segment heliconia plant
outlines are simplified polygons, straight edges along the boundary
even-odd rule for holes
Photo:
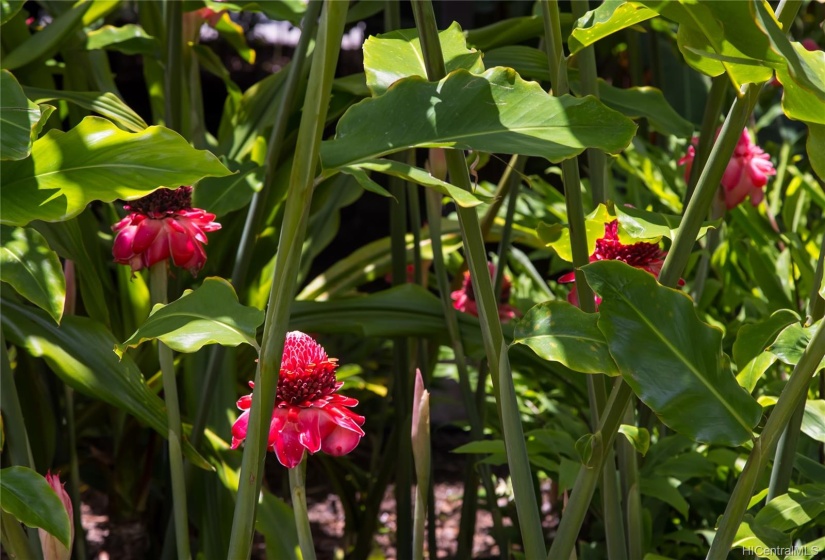
[[[818,2],[640,0],[457,4],[468,25],[450,21],[450,2],[271,0],[254,3],[208,0],[120,2],[0,1],[0,409],[0,503],[3,552],[10,558],[150,557],[155,558],[487,558],[648,560],[694,558],[817,558],[825,548],[825,228],[825,34],[825,8]],[[110,528],[127,519],[140,529],[141,545],[126,551],[89,539],[82,518],[104,495]],[[444,474],[461,483],[457,536],[450,541],[442,532]],[[313,517],[326,500],[336,502],[336,537]],[[275,30],[289,30],[286,48],[264,46]],[[475,549],[486,532],[496,545]]]

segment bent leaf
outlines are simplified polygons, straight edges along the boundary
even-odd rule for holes
[[[736,364],[741,368],[758,356],[771,344],[775,341],[778,334],[789,325],[800,322],[800,316],[795,312],[788,309],[782,309],[775,312],[769,317],[756,323],[744,325],[740,328],[733,346],[733,357]]]
[[[622,229],[634,240],[666,237],[673,240],[681,224],[681,216],[643,210],[627,206],[616,205],[614,209]],[[710,228],[717,229],[721,224],[724,218],[719,218],[715,220],[703,222],[697,235],[696,240],[701,239]],[[620,240],[622,240],[620,231]]]
[[[220,344],[226,346],[236,346],[245,343],[257,348],[256,329],[264,321],[264,311],[241,305],[231,284],[222,278],[212,277],[205,279],[201,287],[194,290],[186,290],[179,299],[166,305],[156,304],[149,317],[129,339],[114,348],[120,357],[129,347],[133,348],[148,340],[157,339],[176,351],[189,353],[197,351],[206,344]]]
[[[0,160],[18,160],[28,157],[30,153],[35,129],[41,119],[41,109],[27,98],[23,90],[13,75],[4,69],[0,74],[0,127],[2,131],[0,138]]]
[[[108,202],[118,199],[130,200],[146,195],[161,186],[189,185],[206,176],[225,176],[231,173],[209,152],[192,148],[180,135],[166,128],[154,126],[139,133],[124,132],[109,121],[98,117],[86,117],[79,125],[67,132],[52,130],[33,144],[31,159],[0,163],[3,183],[0,199],[3,209],[2,223],[25,225],[33,220],[62,221],[77,215],[91,202],[97,200]]]
[[[86,50],[105,49],[118,51],[128,55],[134,55],[138,54],[151,55],[159,53],[160,47],[159,41],[145,32],[141,26],[133,24],[127,24],[120,27],[105,25],[100,28],[86,33]]]
[[[25,94],[38,103],[42,103],[53,100],[63,100],[67,101],[112,120],[126,130],[139,133],[148,127],[145,121],[117,96],[109,92],[81,92],[52,90],[30,87],[24,87]]]
[[[571,55],[597,41],[621,30],[657,16],[656,12],[640,4],[623,0],[605,0],[598,8],[589,11],[576,21],[568,42]]]
[[[426,78],[427,74],[417,29],[403,29],[368,37],[363,46],[365,75],[367,85],[373,96],[381,95],[396,81],[409,76],[418,76]],[[439,40],[447,73],[460,69],[464,69],[478,75],[484,71],[484,65],[481,60],[482,52],[467,47],[463,32],[458,22],[453,22],[449,28],[438,33]]]
[[[777,336],[775,341],[767,350],[775,355],[783,362],[789,365],[795,366],[808,348],[813,332],[819,323],[819,321],[808,327],[804,327],[798,323],[792,324],[788,326]],[[819,364],[818,369],[825,367],[825,357]]]
[[[804,433],[813,439],[820,442],[825,443],[825,400],[817,399],[813,400],[808,400],[805,404],[804,414],[801,428]]]
[[[414,147],[442,147],[542,157],[557,162],[577,155],[589,146],[613,153],[627,147],[637,127],[621,114],[606,107],[595,98],[554,97],[546,93],[537,83],[525,81],[510,68],[493,68],[478,76],[462,69],[454,71],[436,84],[415,76],[400,80],[382,96],[364,100],[348,109],[339,121],[335,138],[321,144],[321,157],[324,168],[331,169]]]
[[[59,329],[43,311],[3,300],[2,326],[10,341],[33,356],[43,358],[55,374],[65,383],[76,390],[127,412],[156,431],[164,438],[168,437],[168,426],[164,403],[146,384],[138,367],[128,355],[119,361],[112,349],[117,342],[110,331],[97,322],[81,316],[65,316]],[[187,458],[200,468],[211,470],[211,465],[186,441],[182,446]]]
[[[7,282],[22,296],[47,312],[58,324],[63,314],[66,288],[64,276],[59,258],[55,252],[51,250],[42,235],[30,228],[11,228],[7,226],[0,226],[0,281]]]
[[[42,528],[55,537],[68,548],[71,547],[71,522],[67,511],[60,498],[44,477],[30,468],[19,466],[13,466],[0,470],[0,495],[2,495],[2,509],[13,516],[19,521],[31,528]]]
[[[573,370],[585,373],[605,373],[612,376],[619,375],[619,371],[609,352],[607,342],[597,325],[598,315],[585,312],[567,302],[561,301],[550,301],[533,306],[515,326],[514,343],[525,344],[545,360],[558,361]]]
[[[664,423],[676,431],[697,441],[725,445],[737,445],[751,439],[753,428],[761,417],[761,407],[736,381],[729,368],[724,366],[721,348],[722,335],[720,331],[700,321],[690,298],[678,291],[661,286],[651,274],[618,261],[600,261],[582,267],[588,282],[603,299],[600,305],[598,325],[607,339],[610,351],[623,377],[641,400],[651,408]]]

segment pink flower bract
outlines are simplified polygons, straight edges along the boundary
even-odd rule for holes
[[[728,209],[732,209],[749,197],[752,205],[756,206],[764,199],[764,188],[767,183],[769,176],[775,175],[776,171],[768,155],[752,141],[747,130],[743,130],[733,154],[727,166],[721,181],[724,191],[725,202]],[[694,146],[690,145],[686,155],[678,161],[678,165],[685,165],[685,181],[689,178],[695,154]]]
[[[275,407],[272,416],[267,448],[275,453],[280,463],[288,468],[293,468],[301,462],[305,450],[313,454],[319,451],[335,456],[346,455],[357,446],[364,433],[360,426],[364,424],[365,418],[348,409],[357,405],[359,401],[336,393],[344,383],[337,382],[335,374],[338,360],[328,357],[322,346],[308,335],[298,331],[287,333],[280,370]],[[246,439],[252,396],[247,395],[238,399],[237,406],[243,411],[232,427],[232,449],[236,448]]]
[[[647,271],[658,279],[666,254],[657,243],[642,242],[626,245],[619,241],[618,232],[618,220],[614,220],[605,224],[605,235],[597,240],[594,252],[590,255],[589,262],[595,262],[601,260],[619,260],[631,266]],[[568,295],[568,302],[579,307],[579,299],[575,285]],[[575,281],[575,272],[570,272],[557,279],[561,283],[570,283]],[[601,298],[594,294],[597,308],[601,302]],[[680,279],[680,285],[685,284]]]
[[[44,560],[69,560],[71,556],[71,546],[68,548],[55,537],[43,529],[38,529],[38,534],[41,545]],[[71,535],[70,542],[74,541],[74,529],[73,506],[70,498],[59,478],[59,474],[52,474],[50,471],[46,474],[45,479],[60,499],[69,517]]]
[[[130,265],[132,271],[138,271],[170,258],[175,265],[188,269],[195,277],[206,262],[206,254],[202,245],[207,243],[206,233],[220,229],[220,224],[214,222],[215,215],[196,208],[191,208],[191,197],[192,187],[185,186],[174,190],[160,189],[125,206],[131,213],[111,228],[116,234],[113,246],[113,256],[116,263]]]
[[[470,272],[465,270],[461,289],[451,292],[451,297],[455,309],[478,317],[478,307],[475,297]],[[516,316],[517,310],[508,303],[510,297],[512,286],[510,279],[504,274],[500,300],[498,307],[499,319],[504,322],[508,321]],[[494,264],[488,263],[491,278],[495,277],[496,269]]]

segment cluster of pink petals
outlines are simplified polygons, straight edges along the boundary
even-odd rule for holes
[[[55,537],[43,529],[38,529],[38,533],[44,560],[69,560],[71,557],[71,546],[68,548]],[[70,523],[70,542],[74,541],[74,529],[73,506],[70,498],[59,478],[59,474],[53,474],[49,471],[44,478],[60,499],[68,515]]]
[[[727,166],[721,181],[724,191],[725,203],[728,209],[732,209],[749,197],[752,205],[756,206],[764,199],[764,189],[769,176],[777,174],[769,156],[753,142],[747,130],[743,130],[733,154]],[[695,149],[692,144],[688,149],[687,155],[679,160],[678,165],[685,165],[685,180],[689,179],[693,161],[695,156]]]
[[[267,449],[275,453],[280,463],[288,468],[294,468],[302,461],[305,450],[312,454],[320,451],[335,456],[346,455],[357,446],[364,433],[360,426],[364,424],[365,419],[348,409],[358,404],[358,400],[337,394],[344,382],[337,382],[335,375],[338,360],[328,357],[322,346],[308,335],[298,331],[287,333],[281,365],[275,406],[271,420]],[[247,395],[238,399],[237,406],[243,411],[232,427],[232,449],[236,448],[246,439],[252,396]]]
[[[618,220],[614,220],[605,224],[605,235],[597,240],[594,252],[590,256],[589,261],[594,262],[602,260],[619,260],[631,266],[647,271],[658,279],[667,253],[661,249],[657,243],[640,242],[628,245],[621,243],[618,234]],[[568,300],[572,305],[579,306],[579,299],[575,285],[568,295]],[[570,283],[575,281],[575,273],[571,272],[560,277],[557,282],[564,283]],[[597,307],[601,302],[601,298],[594,294],[595,303]],[[685,283],[680,279],[680,286]]]
[[[451,297],[455,309],[478,317],[478,308],[474,293],[470,272],[465,270],[461,289],[451,292]],[[500,300],[498,307],[499,319],[504,322],[511,320],[517,315],[517,310],[508,303],[512,287],[511,281],[507,275],[504,275],[502,285]],[[496,270],[494,263],[488,263],[488,267],[490,272],[491,278],[495,278]]]
[[[147,199],[175,196],[159,192],[167,189],[162,189],[124,207],[133,211],[111,228],[116,234],[113,246],[113,256],[116,263],[130,265],[132,271],[138,271],[170,258],[175,265],[186,269],[196,276],[206,262],[206,254],[202,245],[207,243],[206,233],[218,230],[222,226],[214,221],[215,215],[200,209],[188,207],[188,204],[173,204],[168,207],[158,209],[147,203]],[[191,187],[180,187],[175,193],[183,189],[188,189],[187,193],[181,193],[177,199],[191,200]],[[147,205],[154,209],[146,210]]]

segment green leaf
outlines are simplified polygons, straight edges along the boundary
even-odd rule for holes
[[[13,228],[6,226],[0,226],[0,281],[7,282],[22,296],[47,312],[59,324],[63,313],[66,287],[65,280],[59,258],[55,252],[51,250],[43,237],[31,228]]]
[[[806,143],[806,148],[810,164],[815,173],[819,176],[820,180],[825,180],[825,158],[821,158],[821,154],[825,153],[825,125],[820,124],[808,123],[808,137]],[[825,291],[825,285],[823,285],[823,291]]]
[[[650,123],[651,127],[665,134],[672,135],[683,138],[690,138],[694,130],[693,124],[681,116],[668,102],[661,90],[653,87],[641,87],[619,88],[611,85],[599,78],[597,84],[600,101],[610,108],[620,112],[627,117],[635,119],[644,118]],[[574,80],[575,73],[570,72],[570,89],[576,93],[580,93],[580,83]]]
[[[687,518],[689,507],[688,503],[679,491],[678,487],[682,483],[676,479],[657,476],[645,476],[640,479],[640,492],[644,495],[661,501],[670,505],[680,513],[682,517]]]
[[[812,332],[819,323],[819,321],[808,327],[804,327],[798,323],[789,325],[778,335],[775,342],[767,349],[783,362],[789,365],[795,366],[799,361],[809,344],[812,336]],[[822,361],[817,369],[825,367],[825,357]]]
[[[4,24],[17,14],[22,8],[25,3],[25,0],[0,0],[0,25]]]
[[[650,239],[662,237],[666,237],[673,240],[681,224],[681,216],[643,210],[626,206],[615,205],[614,209],[623,230],[631,237],[637,239]],[[703,238],[709,228],[718,229],[724,219],[720,218],[716,220],[704,222],[697,235],[697,240]]]
[[[540,223],[536,230],[538,238],[557,253],[560,258],[569,262],[573,261],[569,229],[566,225]],[[616,218],[604,204],[600,204],[595,210],[586,216],[585,228],[589,255],[595,251],[596,241],[605,236],[605,224],[611,222]]]
[[[820,442],[825,443],[825,400],[816,399],[818,400],[810,400],[806,401],[801,430],[807,435],[813,439]]]
[[[280,498],[263,489],[262,494],[262,499],[259,503],[255,523],[256,530],[264,536],[266,545],[267,557],[288,560],[297,560],[299,548],[295,519],[292,508]]]
[[[130,414],[156,431],[165,438],[169,436],[164,402],[146,385],[138,366],[128,355],[121,360],[112,350],[117,343],[111,332],[99,323],[88,318],[77,316],[65,316],[59,329],[44,312],[34,308],[3,300],[3,313],[0,317],[4,332],[11,342],[35,357],[43,358],[54,373],[65,383],[79,392],[103,401]],[[190,461],[197,466],[209,470],[213,469],[187,441],[183,449]]]
[[[504,442],[503,440],[482,440],[478,441],[474,441],[460,446],[450,452],[460,454],[505,454],[506,452]]]
[[[625,436],[634,448],[640,455],[645,456],[650,446],[650,435],[647,429],[625,424],[621,424],[618,431]]]
[[[543,81],[547,82],[551,81],[547,56],[543,51],[536,48],[522,45],[508,45],[485,51],[483,61],[486,69],[490,69],[498,66],[514,68],[520,76],[528,80]]]
[[[41,109],[27,98],[23,90],[13,75],[4,69],[0,74],[0,127],[2,131],[0,138],[0,160],[20,160],[29,156],[32,144],[36,136],[35,130],[41,118]]]
[[[772,528],[763,525],[759,523],[750,515],[745,515],[743,520],[737,531],[732,545],[732,549],[748,551],[760,558],[766,558],[769,560],[782,560],[774,554],[777,548],[788,548],[790,544],[790,539],[787,535]]]
[[[19,466],[13,466],[0,470],[0,493],[2,497],[2,509],[13,516],[28,527],[41,528],[54,536],[68,548],[71,547],[71,522],[67,511],[62,501],[43,476],[30,468]]]
[[[231,212],[245,207],[250,201],[254,193],[260,191],[263,185],[264,168],[251,161],[238,165],[230,160],[229,167],[235,174],[223,177],[212,177],[201,180],[193,190],[193,207],[202,208],[218,216],[222,216]]]
[[[222,278],[212,277],[205,279],[201,287],[194,290],[186,290],[179,299],[166,305],[155,305],[148,318],[129,339],[114,348],[120,357],[129,348],[133,348],[148,340],[158,339],[175,351],[188,353],[195,352],[207,344],[220,344],[224,346],[237,346],[243,343],[249,344],[257,349],[256,328],[263,323],[264,314],[261,310],[241,305],[231,284]]]
[[[799,528],[809,523],[825,511],[825,484],[806,484],[798,487],[789,489],[787,493],[776,497],[764,506],[755,517],[755,521],[761,525],[782,532],[788,532]]]
[[[2,224],[24,225],[33,220],[62,221],[77,215],[91,202],[97,200],[108,202],[118,199],[131,200],[145,195],[161,186],[188,185],[206,176],[224,176],[231,173],[210,152],[194,149],[178,134],[166,128],[153,126],[140,133],[123,132],[110,122],[98,117],[86,117],[80,124],[68,132],[53,130],[35,142],[30,159],[0,163],[4,186],[0,194],[3,210]]]
[[[768,346],[774,342],[778,334],[789,325],[800,322],[800,316],[794,311],[787,309],[782,309],[775,312],[769,317],[759,322],[742,326],[738,331],[736,340],[733,345],[733,353],[734,361],[740,368],[744,368],[746,364],[761,354]]]
[[[486,26],[465,31],[467,42],[485,52],[496,47],[520,43],[533,38],[543,37],[544,31],[542,15],[532,15],[505,19]],[[561,30],[562,36],[567,36],[572,26],[573,21],[570,13],[565,12],[560,14]]]
[[[403,78],[411,76],[418,76],[426,79],[427,74],[417,29],[398,30],[383,34],[368,37],[363,46],[364,63],[367,85],[373,96],[381,95],[394,83]],[[463,31],[457,22],[453,22],[451,26],[438,34],[445,65],[448,73],[458,69],[464,69],[476,75],[485,71],[481,52],[467,47]]]
[[[282,87],[290,66],[286,65],[279,71],[255,83],[244,92],[232,121],[232,127],[227,132],[232,135],[220,138],[221,152],[226,153],[229,159],[240,161],[248,154],[254,144],[256,137],[263,136],[267,126],[271,128],[280,103],[280,99],[285,92]]]
[[[24,87],[25,94],[38,103],[42,103],[53,100],[64,100],[75,104],[87,110],[95,112],[113,121],[124,129],[133,132],[141,132],[148,127],[144,120],[118,97],[111,93],[62,91],[28,87]]]
[[[80,0],[71,8],[57,17],[48,25],[18,45],[9,53],[4,56],[0,64],[5,69],[12,70],[29,64],[43,58],[51,56],[64,46],[64,40],[82,26],[84,14],[92,4],[92,0]]]
[[[147,34],[140,25],[133,24],[127,24],[120,27],[105,25],[86,34],[86,50],[105,49],[118,51],[128,55],[153,55],[159,52],[160,44],[157,39]]]
[[[451,198],[460,206],[468,208],[477,206],[486,200],[482,197],[434,177],[429,172],[402,162],[388,159],[371,159],[343,168],[342,171],[347,172],[353,169],[364,169],[379,172],[387,175],[404,179],[432,189]]]
[[[637,127],[626,117],[605,107],[594,98],[552,97],[536,83],[523,81],[511,68],[494,68],[478,76],[464,70],[454,71],[439,82],[431,83],[419,77],[404,78],[382,96],[364,100],[348,109],[339,121],[335,139],[321,143],[321,158],[325,168],[332,169],[412,147],[444,147],[544,157],[554,162],[576,156],[589,146],[613,153],[627,146]]]
[[[623,377],[642,401],[650,407],[664,423],[676,431],[697,441],[725,445],[737,445],[751,439],[753,428],[761,417],[762,409],[754,399],[739,386],[729,369],[723,366],[720,331],[700,321],[690,298],[678,291],[661,286],[651,274],[618,261],[599,261],[583,267],[588,282],[602,298],[598,325],[607,339],[611,353]]]
[[[223,14],[220,19],[216,22],[214,28],[227,43],[232,46],[237,53],[243,60],[249,64],[254,64],[256,59],[256,54],[255,50],[249,47],[246,41],[245,33],[243,27],[234,22],[227,14]]]
[[[763,352],[750,360],[744,367],[741,367],[736,377],[738,383],[748,392],[752,393],[756,386],[759,380],[768,368],[776,362],[777,357],[769,352]]]
[[[359,185],[366,190],[387,198],[395,198],[392,194],[370,178],[369,174],[361,168],[353,166],[348,166],[341,169],[341,171],[355,178]]]
[[[589,11],[575,22],[572,32],[568,40],[568,44],[571,55],[601,39],[627,28],[657,16],[656,12],[635,2],[627,2],[623,0],[605,0],[598,8]]]
[[[261,12],[267,15],[270,19],[282,21],[289,21],[296,25],[300,24],[304,12],[306,8],[306,4],[300,0],[266,0],[259,2],[225,2],[221,0],[203,0],[203,5],[212,9],[217,12],[222,10],[226,10],[234,12]]]
[[[584,312],[565,301],[550,301],[533,306],[515,326],[514,343],[527,345],[543,359],[560,362],[572,370],[587,373],[605,373],[612,376],[618,375],[619,371],[609,352],[606,340],[597,325],[598,315]]]

